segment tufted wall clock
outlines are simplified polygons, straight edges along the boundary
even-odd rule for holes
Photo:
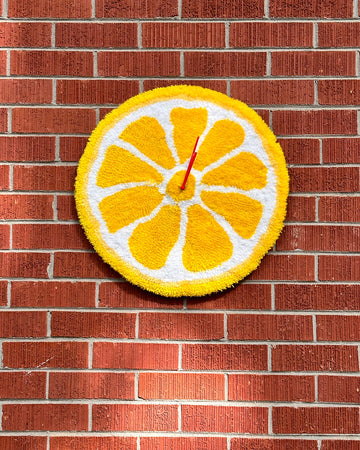
[[[283,226],[288,192],[288,175],[283,153],[273,134],[257,113],[241,102],[215,91],[193,86],[172,86],[146,92],[129,99],[105,117],[93,132],[79,164],[75,189],[76,204],[80,221],[88,238],[102,258],[129,281],[149,291],[166,296],[200,296],[227,288],[241,280],[256,268],[265,254],[274,244]]]

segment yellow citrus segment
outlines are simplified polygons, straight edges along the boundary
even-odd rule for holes
[[[213,269],[229,259],[232,255],[233,251],[233,246],[226,232],[213,217],[211,214],[199,205],[194,205],[189,207],[187,212],[188,220],[185,243],[183,250],[183,262],[184,266],[188,271],[197,272]]]
[[[154,218],[149,221],[142,223],[137,226],[129,240],[129,247],[132,254],[137,261],[149,269],[158,270],[164,266],[171,250],[177,241],[180,233],[180,229],[181,209],[177,206],[165,205]]]
[[[201,145],[194,163],[194,168],[198,170],[202,170],[206,167],[231,151],[237,148],[243,143],[245,135],[244,130],[242,126],[228,119],[217,121],[207,134],[204,141]]]
[[[267,169],[261,160],[251,153],[247,152],[241,152],[240,154],[230,159],[220,166],[206,173],[202,179],[202,183],[210,185],[225,186],[237,187],[243,190],[257,189],[261,189],[265,187],[267,183]]]
[[[184,190],[181,189],[185,175],[186,171],[184,170],[176,173],[171,179],[168,184],[166,189],[166,193],[176,201],[188,200],[192,198],[195,192],[195,185],[196,181],[194,176],[190,173],[185,186]]]
[[[120,183],[137,182],[149,181],[155,183],[161,183],[163,179],[162,175],[157,170],[128,151],[115,145],[110,145],[106,151],[105,157],[97,176],[97,186],[104,188],[112,186]]]
[[[167,144],[165,132],[163,128],[158,121],[158,120],[152,117],[144,116],[127,126],[120,136],[121,139],[131,144],[153,161],[165,168],[170,169],[175,166],[175,161]]]
[[[110,233],[114,233],[120,229],[132,223],[138,219],[148,215],[161,203],[163,196],[156,187],[148,186],[139,186],[118,192],[103,199],[99,204],[99,208],[105,222]]]
[[[189,109],[180,107],[177,107],[172,109],[170,116],[171,121],[174,126],[173,136],[175,145],[181,164],[190,158],[197,138],[203,133],[206,127],[208,115],[206,108],[193,108]]]
[[[201,198],[205,205],[226,219],[237,233],[243,238],[248,239],[253,235],[261,219],[263,210],[263,206],[260,202],[245,195],[236,193],[227,193],[203,191],[201,194]]]

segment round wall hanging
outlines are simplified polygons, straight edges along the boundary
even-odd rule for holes
[[[76,204],[80,221],[89,240],[104,260],[129,281],[149,291],[165,296],[200,296],[228,288],[252,272],[279,236],[285,216],[289,180],[283,153],[272,132],[257,113],[243,103],[211,90],[193,86],[171,86],[142,93],[126,101],[102,120],[93,132],[79,164],[75,189]]]

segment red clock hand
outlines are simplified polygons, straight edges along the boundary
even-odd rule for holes
[[[189,163],[184,179],[181,189],[184,190],[185,188],[186,183],[193,165],[195,159],[197,155],[196,149],[198,142],[199,138],[198,136],[191,156]]]

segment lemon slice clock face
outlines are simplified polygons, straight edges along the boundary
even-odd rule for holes
[[[211,90],[192,86],[171,86],[139,94],[124,103],[105,117],[93,132],[79,164],[75,188],[75,197],[79,218],[88,238],[102,258],[130,282],[157,294],[167,296],[200,296],[227,288],[236,283],[256,268],[265,254],[274,244],[283,226],[288,192],[288,175],[283,153],[272,132],[255,112],[244,104],[225,95]],[[195,145],[197,154],[192,159]]]

